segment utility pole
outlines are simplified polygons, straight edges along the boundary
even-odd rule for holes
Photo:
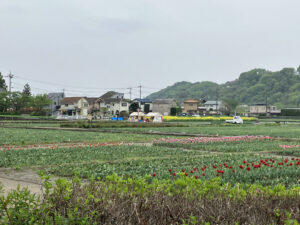
[[[131,101],[132,93],[132,87],[128,88],[129,90],[130,95],[130,99]]]
[[[219,94],[218,85],[216,88],[216,111],[218,115],[218,104]]]
[[[268,113],[267,107],[268,107],[267,94],[267,90],[265,90],[265,97],[266,111],[266,117]]]
[[[141,95],[142,91],[142,86],[141,85],[137,86],[140,88],[140,98],[141,100],[141,96],[142,94]]]
[[[9,78],[9,92],[11,92],[11,80],[14,76],[15,75],[11,74],[11,71],[8,76]]]

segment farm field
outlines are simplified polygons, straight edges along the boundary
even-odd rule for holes
[[[203,129],[208,135],[217,132],[219,136],[211,137],[178,137],[154,135],[102,133],[55,130],[31,130],[20,128],[0,128],[0,171],[25,171],[43,172],[42,177],[45,183],[45,188],[53,186],[47,180],[49,174],[57,179],[54,190],[51,195],[44,195],[45,201],[55,205],[60,202],[50,202],[55,198],[62,199],[67,198],[59,204],[70,206],[69,210],[73,210],[74,206],[68,205],[78,202],[81,194],[89,193],[96,196],[95,189],[104,195],[96,197],[112,208],[117,207],[111,204],[110,198],[117,199],[121,202],[118,207],[124,206],[130,202],[140,201],[142,205],[150,204],[144,201],[155,196],[151,205],[137,209],[138,215],[144,214],[149,219],[146,210],[150,210],[153,216],[158,206],[157,202],[163,201],[160,207],[167,212],[164,217],[159,217],[158,221],[165,217],[167,222],[163,224],[183,224],[182,219],[188,224],[202,224],[207,221],[213,224],[232,223],[236,221],[240,224],[246,223],[253,224],[270,224],[283,223],[288,220],[299,219],[300,208],[290,202],[297,202],[300,198],[300,142],[296,140],[290,141],[273,137],[284,137],[293,138],[297,137],[293,132],[299,132],[294,125],[279,126],[261,125],[223,125],[193,125],[189,127],[147,128],[153,130],[170,130],[170,132],[181,132],[186,129],[195,132]],[[237,210],[234,205],[238,203],[240,208],[245,207],[246,202],[251,205],[255,217],[244,218],[237,215],[233,216]],[[177,201],[184,196],[186,203],[181,212],[175,206]],[[201,213],[203,199],[207,199],[205,204],[211,204],[211,212]],[[80,203],[88,208],[95,207],[97,203],[87,195],[88,202]],[[229,209],[220,210],[219,217],[215,217],[214,213],[217,209],[212,205],[226,206],[231,205]],[[99,215],[96,220],[93,216],[90,220],[109,224],[109,218],[104,219]],[[80,214],[74,214],[82,219],[87,213],[84,208],[79,207]],[[271,216],[266,217],[258,212],[268,210]],[[56,213],[66,219],[58,205]],[[135,218],[137,223],[141,216],[128,216],[129,219]],[[147,130],[144,128],[126,128],[130,130]],[[200,210],[191,211],[193,205]],[[247,134],[252,132],[252,136],[244,136],[243,132]],[[275,216],[274,211],[280,215],[280,219]],[[0,223],[1,221],[1,200],[0,202]],[[106,211],[110,216],[115,213]],[[196,204],[192,199],[198,199]],[[271,203],[277,201],[278,205]],[[170,208],[172,204],[176,208]]]
[[[149,131],[149,130],[153,131],[170,132],[197,134],[204,134],[222,136],[228,136],[251,135],[259,135],[276,137],[295,138],[300,138],[300,125],[296,124],[245,124],[241,125],[221,124],[215,124],[209,125],[198,123],[191,124],[190,122],[190,126],[186,127],[163,127],[155,128],[157,127],[145,128],[114,128],[117,129],[124,130],[145,131]]]
[[[105,143],[110,142],[140,142],[149,141],[162,136],[156,136],[152,135],[150,136],[135,134],[126,134],[126,135],[110,133],[100,133],[86,132],[51,130],[36,130],[17,128],[6,128],[0,127],[0,145],[27,145],[31,144],[64,143],[70,143],[89,142],[96,143],[101,142]]]

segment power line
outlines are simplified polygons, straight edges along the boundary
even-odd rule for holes
[[[54,85],[58,86],[74,88],[77,89],[75,88],[82,89],[97,89],[97,90],[101,89],[106,90],[110,89],[119,90],[124,90],[128,88],[118,88],[120,87],[114,88],[109,88],[93,87],[83,87],[68,85],[56,83],[53,82],[43,81],[27,78],[22,77],[18,75],[19,76],[15,76],[15,78],[27,81],[28,80],[34,82],[40,83],[48,85]]]

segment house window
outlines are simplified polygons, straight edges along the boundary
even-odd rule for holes
[[[193,106],[193,103],[189,103],[189,106]]]
[[[68,104],[65,104],[66,107],[68,107]]]
[[[56,105],[56,102],[54,102],[54,105]]]
[[[122,106],[125,107],[127,106],[127,103],[122,103]]]
[[[86,103],[84,103],[84,107],[88,107],[88,104]]]
[[[111,105],[114,106],[114,103]]]

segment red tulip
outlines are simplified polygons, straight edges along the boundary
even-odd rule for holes
[[[155,177],[156,175],[155,171],[152,176]]]

